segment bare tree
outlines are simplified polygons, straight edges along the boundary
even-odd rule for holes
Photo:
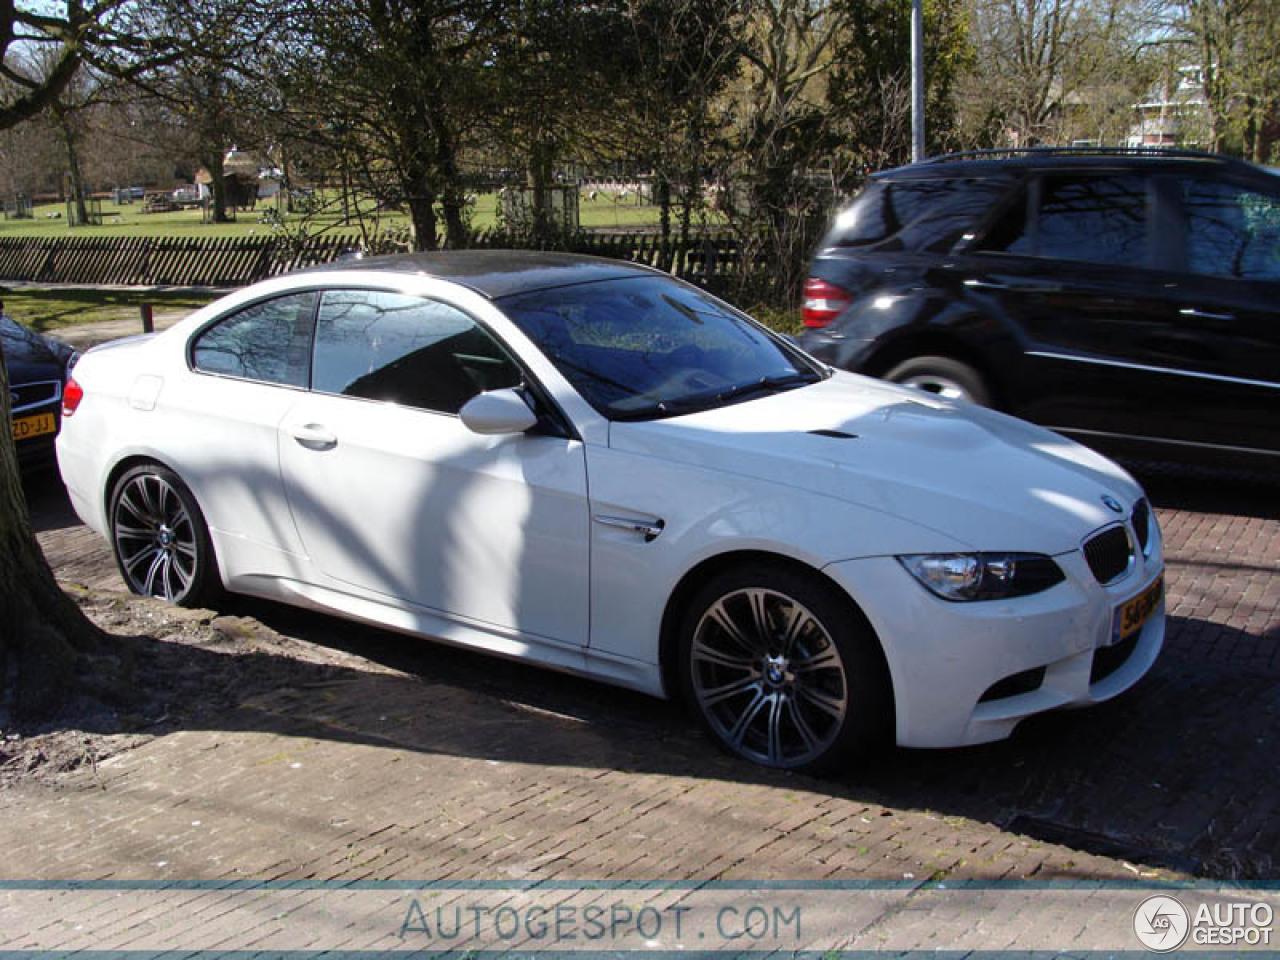
[[[1001,126],[1000,139],[1021,146],[1070,138],[1076,127],[1077,116],[1102,103],[1103,112],[1127,111],[1145,79],[1138,54],[1152,29],[1143,0],[975,0],[973,13],[974,47],[978,66],[969,83],[970,115],[984,113]],[[1085,126],[1097,129],[1097,116]]]
[[[32,532],[20,480],[12,432],[7,369],[0,349],[0,676],[18,678],[15,686],[4,691],[21,712],[36,713],[53,709],[74,681],[85,657],[101,644],[103,635],[59,588]],[[75,0],[23,9],[10,0],[0,7],[0,73],[8,83],[0,93],[0,129],[7,129],[34,118],[64,92],[81,65],[88,62],[129,76],[150,65],[163,49],[163,44],[148,45],[131,20],[136,11],[124,1],[103,0],[89,7]],[[52,49],[52,70],[34,77],[18,69],[17,56],[32,46]]]
[[[634,145],[629,152],[655,172],[654,198],[660,209],[660,227],[663,237],[670,236],[673,193],[678,213],[677,230],[682,248],[688,244],[694,216],[704,212],[706,197],[704,186],[707,166],[722,148],[721,137],[729,122],[733,107],[724,101],[725,88],[741,73],[745,45],[740,41],[747,24],[743,5],[735,0],[632,0],[626,10],[637,67],[628,91],[629,110],[625,112],[618,132]]]
[[[1199,71],[1208,113],[1210,149],[1217,150],[1232,148],[1261,163],[1268,159],[1271,129],[1280,118],[1280,4],[1275,0],[1180,0],[1170,10],[1173,28],[1184,41],[1183,53]]]

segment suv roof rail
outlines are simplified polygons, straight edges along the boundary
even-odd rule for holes
[[[969,159],[994,159],[1010,157],[1063,156],[1131,156],[1193,159],[1242,164],[1241,160],[1232,156],[1188,149],[1151,146],[1119,147],[1102,147],[1084,146],[1074,147],[1035,146],[985,149],[949,153],[924,159],[919,163],[928,164]]]

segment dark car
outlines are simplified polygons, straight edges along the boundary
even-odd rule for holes
[[[9,380],[12,426],[20,469],[24,474],[52,467],[56,464],[54,441],[60,425],[62,392],[69,372],[77,356],[76,351],[62,342],[35,332],[0,313],[0,337]]]
[[[1186,151],[1030,150],[954,155],[880,173],[839,218],[815,254],[805,292],[803,347],[834,365],[953,397],[995,406],[1121,456],[1280,469],[1280,176],[1240,160]]]

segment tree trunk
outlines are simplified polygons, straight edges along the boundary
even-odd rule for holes
[[[433,98],[430,107],[430,123],[435,142],[435,171],[440,188],[440,197],[445,229],[445,246],[450,249],[464,249],[468,242],[468,230],[462,214],[465,202],[457,160],[458,147],[445,106],[439,99]]]
[[[660,237],[665,241],[670,240],[671,230],[671,185],[660,166],[653,183],[653,199],[659,210]]]
[[[213,223],[225,223],[230,221],[227,215],[227,195],[223,153],[218,147],[205,152],[201,159],[211,178],[213,213]]]
[[[59,588],[31,529],[12,436],[8,378],[0,347],[0,677],[3,681],[4,699],[11,700],[19,715],[34,717],[50,714],[64,701],[75,680],[78,655],[96,648],[103,635]]]
[[[555,151],[554,145],[538,137],[534,142],[531,149],[528,164],[528,182],[532,192],[533,235],[540,241],[549,240],[556,234],[551,194],[551,185]]]
[[[70,200],[74,204],[75,214],[72,224],[82,226],[88,224],[88,216],[85,198],[84,182],[80,165],[76,133],[71,118],[62,107],[55,105],[52,110],[63,139],[67,157],[71,188]]]
[[[435,194],[431,189],[422,184],[419,177],[419,182],[407,184],[405,190],[413,234],[413,245],[415,250],[433,250],[437,248],[437,219],[434,208]]]

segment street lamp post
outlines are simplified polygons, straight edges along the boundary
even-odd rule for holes
[[[925,91],[923,37],[924,32],[923,19],[923,0],[912,0],[911,35],[911,103],[912,157],[913,162],[920,162],[925,157]]]

